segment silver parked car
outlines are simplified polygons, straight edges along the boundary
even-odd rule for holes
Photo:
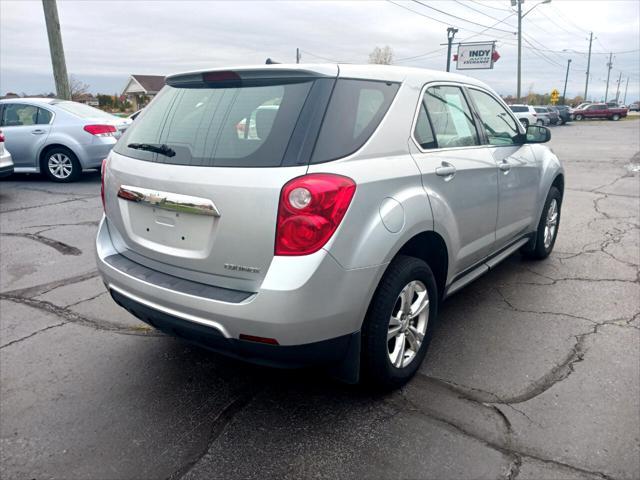
[[[99,168],[102,162],[127,126],[125,120],[84,104],[63,100],[44,98],[18,98],[0,100],[0,126],[4,131],[7,147],[12,153],[16,172],[43,172],[52,180],[59,182],[69,182],[77,179],[83,169]]]
[[[103,166],[103,198],[105,213],[97,235],[97,264],[107,288],[118,304],[158,329],[217,351],[253,362],[281,366],[328,365],[334,375],[352,383],[362,379],[387,389],[406,383],[420,366],[432,336],[440,302],[515,252],[542,260],[552,251],[558,230],[564,185],[563,169],[557,157],[542,144],[551,138],[548,128],[531,125],[526,131],[499,96],[485,84],[466,76],[393,66],[324,65],[272,65],[174,75],[118,142]]]
[[[5,148],[5,140],[3,132],[0,129],[0,178],[8,176],[12,174],[14,170],[14,166],[10,152]]]

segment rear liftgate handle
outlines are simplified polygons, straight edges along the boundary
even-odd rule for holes
[[[437,167],[435,170],[436,175],[443,177],[445,181],[449,181],[455,176],[456,170],[455,166],[447,162],[443,161],[440,167]]]

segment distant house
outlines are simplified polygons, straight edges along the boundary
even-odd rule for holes
[[[1,97],[0,98],[5,99],[19,98],[19,95],[13,92],[7,92],[5,96]]]
[[[134,110],[138,110],[147,105],[150,101],[161,89],[165,83],[165,77],[158,75],[130,75],[129,79],[122,93],[124,97],[131,102]]]
[[[93,95],[88,93],[82,93],[84,94],[77,95],[74,99],[74,101],[88,105],[93,107],[97,107],[99,106],[99,102],[97,98]]]

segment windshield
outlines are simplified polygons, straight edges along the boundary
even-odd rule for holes
[[[87,105],[70,101],[62,101],[60,102],[52,102],[53,105],[81,118],[107,118],[112,120],[116,117],[103,111]]]

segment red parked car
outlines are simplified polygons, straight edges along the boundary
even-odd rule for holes
[[[626,108],[610,107],[605,103],[589,104],[581,109],[574,110],[573,114],[573,118],[577,121],[589,118],[607,118],[616,121],[623,117],[627,116],[628,111]]]

